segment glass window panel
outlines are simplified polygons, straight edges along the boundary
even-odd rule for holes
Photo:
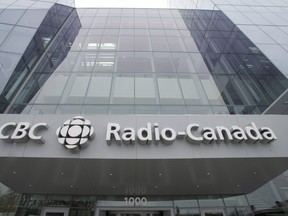
[[[114,77],[114,79],[112,89],[112,104],[134,104],[134,76],[132,76],[124,74],[120,74]]]
[[[288,18],[287,10],[284,12],[278,12],[277,15],[282,18],[282,19],[287,20]]]
[[[121,22],[120,28],[134,28],[134,18],[124,17],[122,17]]]
[[[197,75],[193,75],[195,76],[181,76],[179,79],[184,98],[186,104],[191,105],[202,105],[207,104],[208,106],[208,101],[203,88]]]
[[[147,16],[146,12],[147,10],[146,9],[142,9],[136,8],[135,11],[135,17],[146,17]]]
[[[284,8],[280,7],[269,7],[268,9],[273,12],[286,12],[286,10]]]
[[[150,40],[151,38],[152,51],[169,51],[168,43],[167,42],[166,37],[151,37]]]
[[[1,50],[11,52],[18,53],[22,54],[25,50],[33,37],[36,31],[36,29],[21,27],[15,26],[10,33],[0,48]],[[21,43],[15,43],[15,41],[21,41]]]
[[[186,45],[186,48],[188,52],[199,52],[199,50],[195,42],[192,37],[183,37],[184,44]]]
[[[213,114],[212,110],[210,106],[186,106],[187,112],[189,114]]]
[[[166,36],[170,36],[171,38],[171,36],[176,37],[180,37],[181,36],[179,31],[177,30],[165,30],[165,32]]]
[[[150,36],[165,36],[165,31],[162,29],[150,29]]]
[[[129,36],[134,36],[134,33],[135,29],[125,29],[121,28],[119,34],[120,36],[124,35]]]
[[[102,35],[104,30],[105,29],[99,29],[101,28],[97,29],[89,29],[88,35]]]
[[[254,11],[259,12],[269,12],[269,9],[265,7],[259,6],[255,6],[251,7]]]
[[[134,37],[124,36],[120,36],[119,38],[118,51],[134,51]]]
[[[87,16],[85,17],[81,17],[80,20],[82,28],[90,28],[91,25],[93,20],[93,17],[89,17]]]
[[[134,72],[152,72],[154,71],[153,66],[153,61],[152,54],[149,52],[137,52],[135,53],[134,66]]]
[[[157,79],[158,86],[159,90],[160,102],[162,104],[183,104],[182,96],[177,77],[175,76],[158,76]]]
[[[179,10],[174,9],[169,11],[171,12],[171,13],[174,18],[181,18],[182,17],[179,11]]]
[[[135,51],[151,51],[151,49],[150,38],[148,37],[144,37],[136,36],[135,39]]]
[[[68,79],[69,75],[65,74],[54,74],[46,81],[39,94],[35,102],[37,104],[57,104],[59,101]]]
[[[77,52],[69,52],[67,56],[66,57],[57,68],[56,71],[71,71],[74,66],[76,62],[77,57],[79,53]]]
[[[134,17],[134,9],[130,8],[128,9],[122,9],[122,16],[125,17]]]
[[[12,24],[16,24],[25,11],[24,9],[7,9],[3,11],[0,15],[0,21],[1,23]]]
[[[38,28],[41,23],[46,15],[48,11],[49,10],[43,10],[37,9],[39,10],[32,9],[34,10],[28,9],[30,10],[26,10],[26,11],[21,18],[18,23],[18,25],[20,25],[24,26]]]
[[[148,27],[148,22],[147,18],[142,18],[136,17],[135,20],[135,28],[141,28],[144,29],[142,28],[147,29]]]
[[[119,17],[120,16],[121,18],[122,13],[122,9],[115,8],[111,8],[109,14],[110,18],[112,16],[113,17],[114,16]]]
[[[10,77],[19,61],[21,57],[20,55],[16,54],[0,52],[0,73],[1,77],[0,82],[0,92],[2,91]]]
[[[106,105],[83,105],[82,114],[108,114],[108,106]]]
[[[97,16],[98,17],[103,17],[101,16],[107,17],[109,13],[110,9],[98,9]]]
[[[147,29],[135,29],[135,36],[148,36],[151,34],[148,32],[151,32]]]
[[[193,199],[189,200],[174,200],[174,206],[181,207],[198,207],[198,203],[196,199],[193,200]]]
[[[224,198],[225,205],[228,206],[248,206],[248,204],[245,196],[241,195],[243,196],[236,196]]]
[[[249,24],[253,24],[251,20],[250,20],[240,12],[235,11],[231,12],[233,11],[228,11],[224,13],[234,22],[232,23],[239,24],[245,24],[243,25],[247,24],[245,25]]]
[[[110,74],[96,74],[91,77],[90,83],[88,89],[86,98],[85,103],[88,104],[109,104],[109,100],[110,94],[111,84],[112,78]]]
[[[229,113],[232,114],[261,114],[262,112],[255,106],[228,106]],[[266,108],[268,107],[267,105]]]
[[[172,57],[174,65],[176,72],[182,73],[196,73],[196,69],[195,69],[190,57],[189,54],[183,53],[172,53]]]
[[[200,53],[192,53],[190,54],[192,62],[197,72],[198,73],[202,73],[200,74],[205,73],[210,74],[210,73],[204,60],[203,59],[203,58]]]
[[[118,37],[114,36],[103,36],[101,41],[100,50],[103,51],[116,51],[116,50],[118,46]]]
[[[228,110],[227,106],[211,106],[213,114],[222,114],[220,115],[224,114],[225,115],[230,114],[229,110]]]
[[[173,18],[162,18],[163,28],[166,29],[177,29],[177,26]]]
[[[91,74],[71,74],[71,75],[68,81],[61,99],[60,103],[71,104],[82,104],[84,101],[87,89],[90,79]]]
[[[182,216],[199,216],[201,215],[199,209],[197,208],[180,208],[179,210],[178,208],[179,214],[175,214],[175,215],[179,216],[177,215]],[[177,208],[176,211],[177,213]]]
[[[224,205],[222,198],[217,198],[219,199],[215,198],[214,199],[210,198],[212,199],[201,199],[197,200],[199,201],[199,206],[202,207],[223,207]]]
[[[82,50],[91,51],[99,50],[100,49],[101,41],[101,36],[87,36],[87,37],[83,45]]]
[[[154,78],[152,76],[144,75],[142,76],[136,76],[135,79],[135,104],[155,104],[157,103],[157,99],[156,95]]]
[[[70,49],[72,51],[80,51],[82,49],[84,41],[86,37],[87,36],[77,36],[73,42],[73,43]]]
[[[98,9],[94,9],[88,8],[86,9],[85,10],[82,15],[85,16],[95,16],[96,13],[97,15]]]
[[[161,111],[160,106],[151,106],[143,105],[137,106],[136,104],[135,109],[135,114],[161,114]]]
[[[252,215],[251,208],[249,207],[245,208],[241,208],[237,207],[239,208],[233,207],[235,208],[226,208],[226,209],[228,216],[236,216],[234,215],[241,216],[245,216]],[[270,212],[272,213],[271,215],[274,213]],[[258,213],[253,213],[256,214]]]
[[[0,46],[4,40],[12,29],[14,27],[11,25],[0,24]]]
[[[91,28],[104,28],[106,27],[106,23],[107,19],[106,17],[95,17],[95,18],[91,26]],[[82,24],[82,19],[84,18],[81,18],[81,22]],[[89,16],[90,20],[93,20],[90,18]],[[89,28],[89,26],[86,27]],[[83,25],[82,27],[84,27]]]
[[[82,106],[83,105],[72,105],[74,106],[68,105],[59,105],[56,110],[56,114],[81,114]]]
[[[170,53],[154,53],[154,64],[155,72],[175,72],[173,64]]]
[[[150,17],[160,17],[159,10],[157,9],[150,9],[145,12],[147,12],[147,16]]]
[[[149,28],[150,29],[163,29],[163,27],[162,22],[160,18],[148,18]]]
[[[34,3],[31,7],[31,9],[35,9],[33,8],[37,9],[41,9],[45,8],[46,9],[50,9],[53,5],[53,3],[47,2],[38,2]]]
[[[114,70],[116,54],[113,52],[100,52],[99,54],[98,52],[95,68],[94,66],[94,71],[101,72],[113,72]]]
[[[73,71],[77,71],[75,72],[82,71],[92,71],[96,62],[96,59],[97,53],[91,52],[81,52],[78,57],[75,65],[73,69]]]
[[[163,17],[172,17],[171,11],[166,9],[159,9],[160,16]]]
[[[242,12],[245,16],[255,24],[258,25],[271,25],[272,23],[267,19],[263,16],[261,14],[253,12]]]
[[[279,70],[284,72],[287,71],[288,71],[288,66],[286,62],[287,62],[288,56],[288,51],[282,48],[282,46],[274,44],[263,44],[259,45],[259,47],[265,56],[267,56],[270,60]]]
[[[288,44],[288,35],[286,34],[277,27],[275,26],[260,26],[260,28],[276,42],[280,44]]]
[[[181,18],[177,19],[179,18],[175,19],[174,19],[176,24],[179,30],[180,29],[187,29],[187,27],[183,19]]]
[[[191,35],[190,31],[188,30],[179,30],[180,33],[182,37],[191,37]],[[175,31],[174,29],[173,31]],[[191,39],[192,39],[193,38],[191,38]]]
[[[56,106],[58,105],[33,105],[30,111],[29,110],[29,114],[54,114],[56,110]]]
[[[104,29],[103,35],[105,35],[118,36],[119,34],[119,29],[110,29],[106,28],[108,29]]]
[[[164,114],[187,114],[186,107],[184,106],[178,106],[172,105],[174,106],[169,105],[165,106],[165,105],[163,106],[162,104],[161,109],[161,113]]]
[[[117,57],[116,68],[116,72],[134,72],[134,53],[126,52],[118,52]]]
[[[109,109],[109,114],[134,114],[134,106],[128,105],[130,106],[120,105],[116,105],[118,106],[113,105],[112,107],[110,104]]]
[[[87,35],[89,31],[89,29],[80,29],[78,35]]]
[[[204,89],[207,97],[209,101],[210,104],[218,105],[225,104],[219,91],[212,76],[207,74],[208,75],[199,75],[199,78]]]
[[[175,52],[182,52],[186,51],[184,44],[181,38],[182,37],[167,37],[167,39],[170,51]]]
[[[246,104],[246,105],[250,104],[254,105],[254,103],[251,92],[249,89],[254,87],[253,85],[247,86],[246,80],[241,77],[235,76],[220,76],[222,75],[215,77],[216,81],[221,92],[222,96],[225,101],[226,104],[234,104],[239,105]],[[272,83],[274,79],[269,79],[270,83]],[[250,77],[251,80],[255,77]]]

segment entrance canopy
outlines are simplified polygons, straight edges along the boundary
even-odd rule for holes
[[[94,115],[79,117],[64,115],[1,115],[0,124],[0,181],[13,190],[20,193],[100,195],[135,195],[156,196],[211,195],[215,194],[232,195],[250,193],[283,172],[288,169],[288,153],[286,124],[288,116],[222,116],[209,116],[205,115],[185,116],[110,116]]]

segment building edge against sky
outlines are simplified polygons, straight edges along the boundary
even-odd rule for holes
[[[3,184],[0,206],[2,214],[21,215],[117,215],[121,214],[188,215],[246,215],[285,214],[287,195],[287,166],[288,154],[286,125],[287,55],[288,33],[288,6],[285,1],[217,1],[170,1],[171,9],[82,9],[74,9],[73,1],[20,1],[0,2],[0,63],[1,67],[0,94],[1,123],[0,132],[0,180]]]

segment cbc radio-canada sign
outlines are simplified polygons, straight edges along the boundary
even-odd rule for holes
[[[277,138],[273,130],[268,127],[258,127],[254,122],[250,122],[246,127],[232,126],[230,128],[222,126],[210,127],[203,127],[196,123],[191,123],[187,125],[183,131],[177,131],[170,127],[162,127],[157,123],[152,123],[148,122],[145,126],[137,129],[130,127],[121,128],[120,123],[107,123],[106,127],[105,142],[109,145],[115,144],[134,145],[137,143],[141,145],[146,145],[162,143],[162,144],[169,145],[173,144],[175,140],[183,140],[191,144],[202,144],[225,143],[261,143],[268,144],[274,142]],[[76,152],[87,147],[89,143],[93,140],[95,133],[93,125],[89,120],[81,116],[76,116],[73,118],[67,120],[53,133],[58,142],[68,149]],[[0,139],[6,142],[26,143],[30,140],[36,143],[44,144],[45,140],[41,133],[44,130],[49,130],[48,124],[43,122],[32,124],[28,122],[9,122],[0,126]]]

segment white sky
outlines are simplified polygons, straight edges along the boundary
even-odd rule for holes
[[[77,8],[90,7],[99,7],[118,8],[167,8],[167,0],[75,0],[75,3]]]

